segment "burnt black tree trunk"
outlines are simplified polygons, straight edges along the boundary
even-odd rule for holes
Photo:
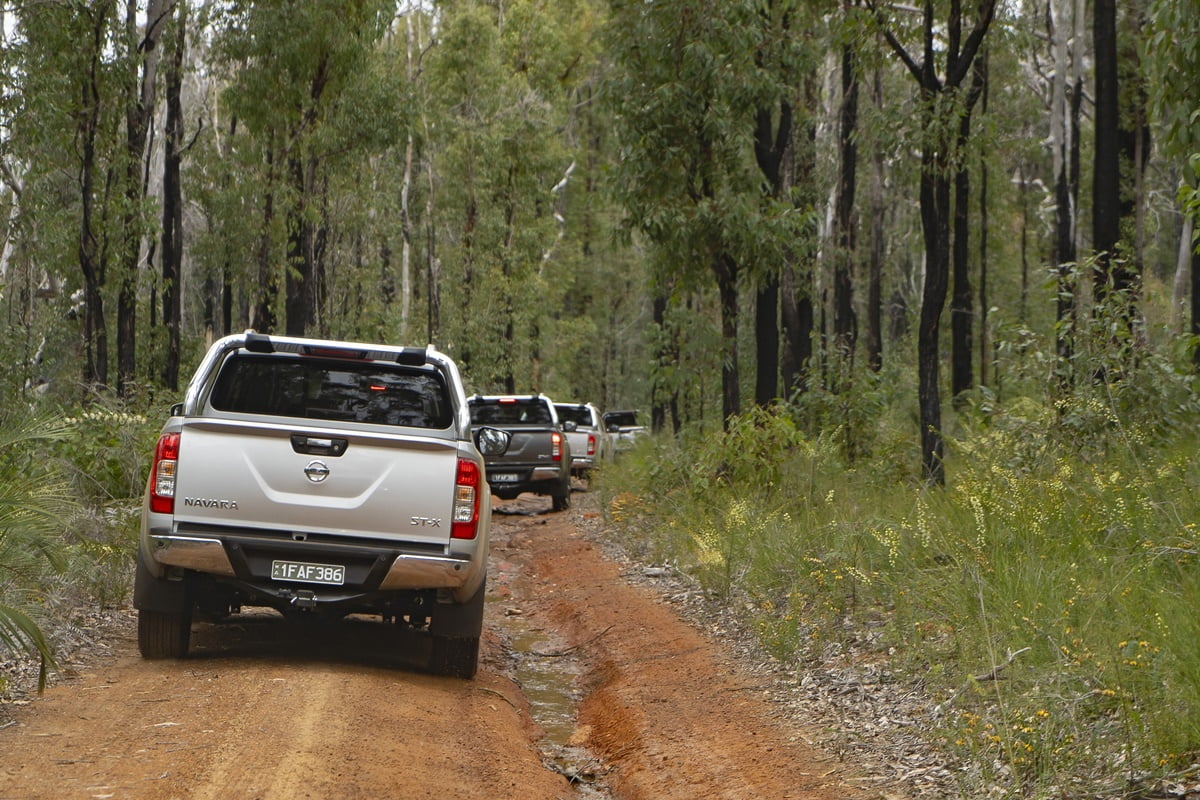
[[[882,318],[882,284],[883,262],[885,255],[885,219],[886,211],[884,197],[885,166],[883,148],[876,147],[872,161],[871,195],[870,202],[870,247],[868,259],[868,281],[866,311],[866,348],[869,367],[874,373],[882,369],[883,349]],[[883,93],[882,70],[878,68],[873,71],[872,96],[877,108],[883,108]]]
[[[139,269],[143,236],[142,218],[139,210],[146,193],[145,180],[146,144],[153,112],[159,55],[158,42],[173,5],[165,0],[151,0],[147,5],[144,35],[137,39],[139,3],[129,0],[126,7],[126,32],[132,41],[137,41],[136,56],[132,61],[132,74],[127,91],[125,111],[126,132],[125,173],[124,177],[125,211],[123,215],[122,267],[118,297],[117,346],[118,374],[117,392],[121,397],[127,396],[136,372],[136,321]]]
[[[811,253],[815,251],[811,241],[801,239],[788,249],[781,276],[781,324],[783,335],[780,370],[784,394],[789,397],[807,389],[809,371],[813,355],[812,340],[815,319],[812,297]],[[815,203],[815,165],[817,129],[815,116],[808,116],[803,125],[792,124],[792,143],[784,151],[781,193],[792,196],[795,209],[801,210]],[[816,81],[810,72],[803,80],[803,108],[818,107]],[[815,226],[806,226],[810,238],[815,240]]]
[[[1121,200],[1120,195],[1120,154],[1118,78],[1117,15],[1116,0],[1094,0],[1093,23],[1095,86],[1095,131],[1093,193],[1092,200],[1093,240],[1096,256],[1093,275],[1096,303],[1102,303],[1113,289],[1118,288],[1114,267],[1116,250],[1120,237]]]
[[[951,0],[946,29],[948,40],[944,48],[934,49],[940,30],[935,24],[933,0],[925,0],[923,6],[923,51],[921,63],[917,63],[891,31],[885,28],[884,34],[891,47],[918,83],[925,120],[925,135],[921,147],[920,206],[926,265],[918,334],[918,395],[920,416],[922,463],[926,480],[943,485],[945,481],[939,374],[941,317],[948,291],[950,260],[950,152],[955,143],[945,120],[939,118],[946,95],[957,91],[968,74],[994,16],[996,0],[981,0],[974,26],[966,41],[962,42],[962,17],[961,0]],[[945,78],[939,77],[935,58],[938,51],[946,52]]]
[[[984,77],[979,65],[984,61],[980,56],[972,72],[973,78],[964,109],[959,120],[957,150],[959,157],[955,177],[954,233],[953,246],[953,291],[951,302],[951,401],[959,404],[973,384],[973,331],[974,315],[969,258],[969,232],[970,172],[966,154],[966,147],[970,137],[971,120],[974,107],[982,93]]]
[[[720,302],[722,340],[723,344],[722,389],[722,419],[723,429],[728,430],[730,420],[740,413],[740,388],[738,358],[738,298],[739,264],[733,256],[722,248],[712,256],[711,267],[716,278]]]
[[[989,216],[988,210],[989,188],[989,174],[987,153],[980,153],[980,182],[979,203],[980,225],[979,260],[979,286],[980,330],[979,343],[980,359],[979,382],[981,386],[988,386],[988,366],[990,359],[988,349],[988,296],[987,292],[988,264]],[[982,85],[981,104],[981,113],[986,115],[988,109],[989,81],[989,49],[984,47],[976,63],[976,69],[980,72]]]
[[[111,10],[111,4],[98,4],[95,9],[80,6],[76,11],[81,17],[91,15],[89,19],[81,20],[88,28],[87,42],[90,68],[84,73],[78,87],[80,94],[80,108],[76,118],[75,142],[80,158],[78,178],[81,201],[79,237],[77,244],[77,255],[83,279],[84,292],[83,342],[85,353],[83,380],[85,387],[99,389],[106,387],[108,380],[108,344],[103,292],[106,279],[107,248],[98,232],[99,227],[96,221],[96,189],[98,164],[97,141],[99,135],[101,110],[99,78],[107,24],[106,16]]]
[[[1055,179],[1055,227],[1053,259],[1058,275],[1056,319],[1058,323],[1057,353],[1069,375],[1068,365],[1074,356],[1073,334],[1077,312],[1076,281],[1077,269],[1076,226],[1078,202],[1080,154],[1079,137],[1079,125],[1083,85],[1080,81],[1070,86],[1068,102],[1068,117],[1064,122],[1067,151],[1062,154],[1062,167]]]
[[[296,200],[289,204],[288,223],[288,268],[285,278],[286,299],[285,304],[287,335],[302,336],[316,320],[316,309],[320,299],[319,275],[317,271],[317,229],[310,210],[316,199],[316,181],[318,166],[316,157],[297,151],[288,157],[289,174]],[[297,127],[292,133],[291,140],[297,142],[302,131],[314,123],[323,93],[331,78],[329,57],[326,53],[318,61],[309,84],[309,106]]]
[[[263,205],[262,231],[259,238],[257,295],[251,324],[259,333],[276,333],[277,317],[275,310],[278,296],[278,276],[273,264],[271,232],[275,217],[275,171],[276,155],[273,141],[268,141],[266,152],[267,177]]]
[[[1193,249],[1191,260],[1191,333],[1195,336],[1200,337],[1200,251]],[[1196,347],[1193,353],[1193,365],[1200,371],[1200,347]]]
[[[763,278],[757,293],[755,321],[756,343],[756,403],[763,408],[779,397],[780,345],[779,309],[780,305],[780,271],[773,270]],[[791,141],[792,117],[792,105],[785,99],[779,103],[778,124],[774,122],[773,109],[761,108],[757,111],[755,145],[756,160],[769,188],[769,200],[774,201],[780,200],[783,184],[783,170],[784,158]]]
[[[317,238],[316,226],[308,210],[315,199],[315,159],[294,157],[289,160],[289,173],[297,200],[288,215],[288,267],[285,278],[286,298],[285,302],[286,332],[288,336],[304,336],[316,320],[315,310],[319,299],[318,275],[316,266]]]
[[[177,10],[174,48],[165,78],[166,110],[164,147],[161,274],[162,278],[162,321],[167,333],[167,352],[162,374],[163,385],[172,392],[178,389],[180,346],[182,251],[182,196],[180,174],[183,140],[183,122],[181,98],[183,59],[186,41],[186,4],[181,4]]]

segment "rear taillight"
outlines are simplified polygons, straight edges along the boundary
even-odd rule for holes
[[[174,506],[175,486],[180,437],[180,433],[167,433],[160,436],[156,446],[150,481],[150,511],[158,513],[173,513]]]
[[[451,528],[451,537],[457,539],[472,539],[476,537],[479,512],[479,498],[480,470],[477,464],[471,460],[460,458],[458,462],[452,523]]]
[[[596,439],[594,435],[590,434],[589,433],[587,441],[587,456],[594,456],[596,451]]]
[[[551,456],[553,461],[561,461],[562,453],[562,434],[556,431],[551,433]]]

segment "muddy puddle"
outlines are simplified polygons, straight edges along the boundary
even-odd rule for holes
[[[505,614],[502,621],[508,645],[515,661],[515,678],[527,699],[534,719],[544,734],[538,743],[548,766],[566,777],[583,800],[608,800],[612,797],[604,786],[602,765],[587,749],[576,744],[577,711],[580,698],[578,684],[581,670],[572,652],[554,637],[535,627],[520,614]]]

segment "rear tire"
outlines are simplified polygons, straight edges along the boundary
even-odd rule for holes
[[[552,510],[557,512],[566,510],[570,507],[571,481],[569,473],[566,478],[557,489],[556,493],[552,495]]]
[[[433,610],[430,622],[430,632],[432,640],[432,651],[428,669],[435,674],[464,679],[472,679],[476,674],[486,595],[486,576],[476,591],[466,602],[459,604],[438,604]]]
[[[477,671],[479,645],[480,641],[479,637],[450,637],[434,636],[430,667],[431,671],[440,675],[463,679],[472,679]]]
[[[142,609],[138,613],[138,644],[141,655],[147,659],[182,658],[187,656],[190,642],[191,612],[190,606],[187,610],[178,612],[164,612]]]

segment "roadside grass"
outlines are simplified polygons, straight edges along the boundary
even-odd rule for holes
[[[678,440],[652,438],[603,473],[598,484],[611,524],[648,560],[673,563],[717,597],[738,597],[766,649],[796,668],[837,657],[852,643],[889,660],[896,678],[923,687],[932,701],[930,742],[960,764],[963,797],[1001,790],[1001,796],[1042,797],[1132,796],[1159,781],[1194,775],[1200,767],[1200,576],[1197,569],[1200,475],[1195,434],[1143,408],[1156,422],[1139,427],[1136,410],[1122,420],[1118,402],[1087,399],[1054,405],[1023,401],[978,417],[987,421],[951,439],[948,487],[929,490],[897,467],[897,459],[912,457],[885,413],[859,459],[847,461],[845,432],[805,433],[791,408],[755,412],[733,421],[727,433],[691,433]]]

